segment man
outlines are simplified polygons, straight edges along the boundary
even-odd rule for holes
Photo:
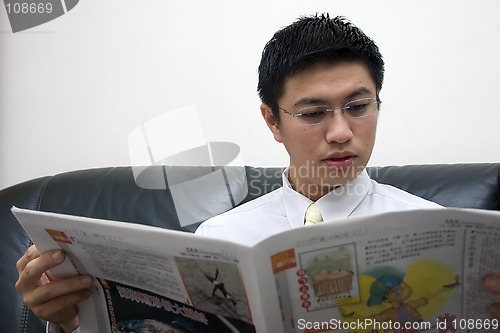
[[[365,170],[374,145],[384,70],[384,64],[376,44],[360,30],[342,18],[330,18],[327,14],[303,18],[277,32],[265,47],[260,65],[258,90],[262,101],[261,112],[276,141],[283,143],[290,157],[290,163],[283,175],[283,187],[237,208],[213,218],[202,224],[195,233],[250,244],[284,230],[303,226],[309,211],[315,210],[313,220],[322,220],[333,223],[340,218],[389,211],[439,207],[435,204],[389,186],[379,184],[370,179]],[[64,332],[72,332],[78,325],[76,304],[88,297],[89,278],[83,277],[72,277],[57,282],[44,272],[63,261],[63,254],[57,251],[41,255],[32,246],[18,262],[19,279],[16,285],[26,304],[39,316],[62,328]],[[485,281],[485,286],[492,291],[500,292],[500,276],[489,276]],[[490,305],[490,311],[496,318],[500,317],[500,304]]]
[[[275,139],[284,144],[290,157],[290,164],[283,176],[284,187],[202,224],[197,233],[251,244],[278,232],[303,225],[307,208],[314,202],[323,220],[330,222],[351,216],[381,212],[421,208],[430,208],[439,206],[393,187],[378,184],[370,179],[365,170],[374,145],[378,115],[381,102],[379,97],[384,75],[384,61],[375,43],[357,28],[342,18],[331,19],[327,16],[306,17],[276,33],[265,47],[259,68],[259,80],[258,89],[262,101],[261,112]]]

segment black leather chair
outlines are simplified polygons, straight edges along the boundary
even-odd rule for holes
[[[1,258],[0,273],[0,332],[44,333],[45,323],[37,318],[23,305],[21,297],[15,291],[14,284],[17,279],[16,262],[31,244],[30,240],[9,210],[13,205],[22,208],[100,218],[134,222],[189,232],[195,231],[197,224],[181,227],[175,208],[171,191],[167,185],[165,189],[148,189],[138,186],[131,167],[117,167],[76,171],[30,180],[0,191],[0,254]],[[490,164],[469,164],[394,166],[368,169],[371,177],[382,183],[390,184],[447,207],[458,207],[500,210],[500,162]],[[245,167],[246,182],[248,186],[248,193],[242,202],[248,201],[281,185],[281,176],[282,168],[263,168]],[[176,167],[167,171],[170,173],[189,173],[197,167]],[[154,172],[146,170],[144,175],[166,172],[160,167],[153,167]],[[206,193],[206,195],[217,197],[221,193]],[[211,168],[203,167],[205,173],[212,172]]]

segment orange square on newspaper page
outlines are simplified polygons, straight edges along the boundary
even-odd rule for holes
[[[296,267],[296,262],[295,253],[294,249],[290,249],[274,254],[271,258],[273,273],[276,274],[285,270]]]
[[[53,239],[57,242],[61,242],[65,243],[72,244],[72,241],[64,232],[50,229],[46,229],[46,230]]]

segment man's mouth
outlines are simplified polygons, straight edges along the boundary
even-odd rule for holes
[[[325,164],[329,167],[338,168],[344,168],[352,166],[354,164],[356,157],[356,155],[344,155],[340,156],[335,156],[328,158],[324,159]]]

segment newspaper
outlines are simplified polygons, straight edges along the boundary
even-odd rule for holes
[[[500,301],[500,296],[483,289],[482,280],[486,274],[500,274],[500,212],[468,209],[439,209],[386,213],[290,230],[270,237],[250,247],[227,241],[137,224],[86,218],[14,208],[13,213],[41,252],[56,249],[64,249],[69,259],[52,271],[59,276],[86,274],[93,276],[92,296],[79,306],[81,332],[218,332],[307,332],[494,332],[499,326],[498,321],[487,314],[487,305]]]

